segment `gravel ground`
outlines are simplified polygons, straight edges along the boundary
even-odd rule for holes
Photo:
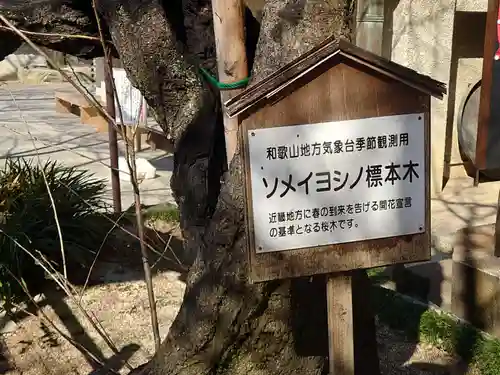
[[[89,288],[82,297],[82,303],[86,310],[91,311],[102,325],[120,351],[120,355],[116,356],[114,361],[120,368],[124,358],[131,357],[129,363],[135,367],[147,361],[154,352],[153,340],[150,325],[149,308],[144,281],[135,280],[133,281],[107,284]],[[53,328],[41,323],[39,319],[30,316],[20,322],[15,332],[3,335],[4,348],[8,350],[7,355],[11,369],[3,374],[16,374],[31,375],[52,374],[56,375],[70,374],[87,375],[94,374],[91,361],[55,332]],[[91,326],[78,309],[75,302],[54,295],[42,311],[66,333],[92,350],[93,353],[107,362],[114,354]],[[179,275],[173,272],[164,272],[156,275],[154,280],[161,337],[165,337],[171,324],[177,313],[184,291],[184,283],[179,280]],[[125,374],[129,372],[126,367],[121,369],[120,373]]]

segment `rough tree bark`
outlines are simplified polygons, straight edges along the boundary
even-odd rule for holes
[[[97,27],[92,9],[91,1],[77,1],[71,2],[59,0],[36,1],[26,0],[0,0],[0,13],[22,30],[43,33],[83,35],[84,36],[97,36]],[[99,41],[83,40],[77,42],[73,39],[58,36],[36,35],[30,34],[30,38],[38,45],[80,57],[89,58],[102,56],[103,52]],[[0,59],[1,60],[21,46],[22,40],[4,27],[0,21]]]
[[[197,66],[201,65],[215,73],[215,51],[210,0],[97,0],[98,10],[132,83],[142,92],[164,130],[172,136],[175,145],[174,170],[171,186],[180,209],[186,252],[195,258],[189,272],[183,304],[161,348],[144,370],[147,375],[180,375],[227,374],[267,375],[284,374],[318,375],[327,373],[327,330],[325,281],[323,277],[250,285],[247,278],[246,238],[243,218],[244,206],[241,158],[238,149],[224,182],[225,157],[223,131],[218,96],[197,73]],[[255,23],[248,23],[249,62],[253,64],[251,85],[311,48],[331,34],[351,38],[353,22],[353,0],[267,0],[263,10],[259,9],[260,0],[246,0],[261,22],[259,41],[255,48]],[[89,8],[81,9],[64,1],[46,0],[53,5],[40,14],[27,0],[24,7],[6,13],[19,28],[35,31],[63,31],[96,35],[96,26]],[[63,39],[38,37],[35,41],[41,45],[86,57],[97,55],[101,52],[96,44],[88,43],[85,51],[75,47],[73,42]],[[16,42],[10,33],[0,30],[0,48]],[[362,361],[369,366],[377,366],[376,356]],[[374,340],[373,323],[367,337]],[[5,14],[6,5],[0,0],[0,11]],[[366,275],[359,274],[360,281],[366,282]],[[248,13],[248,21],[255,21]]]

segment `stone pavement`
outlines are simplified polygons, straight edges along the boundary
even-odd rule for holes
[[[432,233],[436,252],[443,252],[447,253],[451,252],[453,245],[453,237],[456,231],[468,225],[474,226],[494,223],[496,218],[497,204],[500,187],[500,182],[489,182],[481,183],[476,187],[473,186],[473,179],[467,176],[458,174],[451,179],[441,194],[432,199],[431,204],[431,217]]]
[[[98,133],[90,126],[81,124],[78,116],[67,114],[60,114],[55,111],[54,91],[64,89],[70,89],[69,84],[53,84],[27,85],[12,83],[0,84],[0,162],[3,164],[7,155],[35,159],[39,156],[41,160],[57,160],[69,166],[75,166],[86,169],[109,182],[106,197],[111,205],[111,192],[108,139],[108,133]],[[153,151],[146,149],[137,155],[148,160],[157,168],[157,178],[141,182],[142,202],[147,205],[169,202],[173,202],[169,183],[173,164],[173,157],[161,150]],[[122,206],[125,210],[133,204],[133,196],[131,186],[127,181],[121,181],[122,199]],[[120,155],[124,155],[125,151],[124,143],[120,142],[119,147]]]

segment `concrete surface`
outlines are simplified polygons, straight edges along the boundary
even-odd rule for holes
[[[445,252],[451,252],[456,231],[468,225],[474,226],[487,224],[495,222],[497,208],[498,194],[500,187],[500,182],[489,182],[481,183],[476,187],[473,186],[473,180],[468,177],[455,177],[450,180],[443,192],[431,199],[431,214],[432,234],[436,241],[436,247]]]
[[[487,0],[384,0],[384,23],[381,55],[394,61],[445,83],[449,94],[442,100],[432,99],[431,110],[431,137],[432,143],[431,166],[431,186],[432,198],[431,207],[432,261],[405,266],[414,275],[422,278],[426,295],[423,297],[430,303],[451,312],[452,308],[452,254],[456,239],[456,231],[468,225],[476,226],[495,222],[500,182],[485,183],[475,187],[462,166],[450,166],[462,162],[458,146],[457,121],[460,115],[460,107],[471,86],[481,79]],[[364,0],[376,4],[376,0]]]
[[[440,192],[447,177],[465,175],[463,167],[450,167],[450,164],[461,162],[456,135],[456,120],[459,115],[458,107],[467,91],[468,85],[474,83],[480,78],[482,69],[482,54],[484,39],[485,13],[488,0],[385,0],[385,16],[383,50],[383,55],[405,66],[445,83],[448,88],[448,95],[442,100],[433,99],[431,104],[432,156],[432,191],[435,195]]]
[[[396,62],[442,82],[448,85],[450,76],[450,64],[452,57],[451,47],[453,39],[453,25],[456,0],[423,0],[419,1],[407,0],[396,1],[390,0],[394,2],[392,18],[392,59]],[[432,192],[439,192],[442,183],[444,152],[444,141],[446,137],[446,121],[448,94],[441,100],[433,98],[431,102],[431,130],[432,148],[431,173],[432,177],[431,188]]]
[[[500,258],[494,256],[495,225],[474,227],[465,235],[457,236],[457,243],[453,250],[452,292],[451,297],[452,303],[451,312],[460,318],[470,322],[482,330],[497,337],[500,337]]]
[[[46,59],[40,56],[33,54],[12,54],[7,56],[4,60],[0,61],[0,81],[18,81],[18,72],[25,68],[29,68],[42,67],[47,68],[47,64]]]
[[[457,0],[456,8],[457,11],[466,12],[486,12],[487,10],[488,5],[488,1],[486,0]]]
[[[406,268],[414,274],[421,277],[424,282],[419,285],[425,285],[425,293],[422,295],[417,292],[416,294],[420,299],[432,304],[441,309],[450,313],[452,312],[452,290],[453,283],[452,279],[453,259],[445,259],[440,261],[434,261],[408,267]]]
[[[99,177],[107,180],[109,188],[105,195],[111,205],[111,192],[109,160],[108,137],[107,133],[96,133],[91,126],[80,124],[78,116],[55,113],[54,91],[71,88],[68,84],[46,84],[40,85],[0,84],[0,163],[4,163],[6,155],[37,158],[37,152],[41,160],[57,160],[69,165],[87,169]],[[160,150],[154,152],[146,150],[137,155],[144,158],[154,165],[157,171],[157,178],[150,180],[145,180],[141,183],[142,201],[145,205],[150,205],[173,201],[169,184],[173,162],[171,156]],[[121,182],[123,210],[134,204],[132,190],[129,183]],[[120,142],[120,154],[124,156],[124,145]]]
[[[69,84],[51,84],[37,85],[5,84],[0,86],[0,154],[3,160],[7,154],[28,157],[37,157],[28,129],[37,140],[36,144],[41,158],[60,160],[70,165],[77,165],[90,170],[103,178],[109,179],[109,154],[106,133],[96,133],[91,126],[80,124],[78,116],[55,113],[53,94],[55,90],[69,89]],[[445,189],[433,197],[431,202],[432,212],[431,217],[435,254],[451,252],[454,232],[470,223],[477,225],[495,222],[496,209],[500,182],[486,182],[474,188],[472,179],[466,176],[458,176],[451,179]],[[142,188],[146,201],[150,203],[172,201],[170,194],[169,181],[171,174],[172,156],[160,151],[152,151],[147,149],[137,155],[148,160],[157,170],[158,178],[144,181]],[[123,183],[124,195],[124,207],[131,203],[130,187]],[[123,155],[124,147],[119,144]],[[24,117],[28,125],[23,122]],[[10,91],[15,99],[11,98]]]
[[[466,177],[453,177],[443,191],[431,199],[432,261],[406,265],[407,269],[424,278],[429,285],[427,300],[437,306],[451,312],[451,298],[452,285],[451,274],[453,250],[457,240],[457,231],[468,226],[481,226],[494,223],[496,218],[498,196],[500,188],[500,182],[492,182],[482,183],[474,188],[472,178]]]
[[[498,282],[500,275],[500,259],[491,256],[494,249],[494,230],[493,225],[486,225],[495,223],[500,182],[483,183],[474,188],[470,177],[452,178],[442,193],[432,199],[431,206],[432,238],[433,236],[432,258],[429,262],[425,262],[406,265],[406,269],[414,276],[421,277],[418,281],[413,283],[406,292],[443,310],[465,319],[464,311],[464,300],[471,300],[471,295],[475,296],[479,307],[487,309],[491,312],[487,325],[481,328],[500,338],[500,305],[495,298],[482,303],[485,297],[492,289],[491,285]],[[462,243],[457,231],[469,226],[474,227],[474,234],[470,236],[470,240],[474,245],[473,254],[474,266],[472,267],[464,262],[464,252]],[[463,285],[463,274],[474,274],[473,278],[477,283],[472,294],[469,292],[466,297],[458,286]]]

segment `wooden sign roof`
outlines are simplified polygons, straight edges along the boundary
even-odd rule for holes
[[[309,73],[319,69],[332,67],[340,61],[347,60],[360,64],[373,71],[401,82],[421,92],[441,99],[446,92],[446,85],[431,78],[360,48],[344,40],[337,40],[332,37],[277,71],[273,74],[242,92],[225,103],[226,111],[229,117],[233,117],[248,112],[256,107],[275,100],[276,96],[285,94],[285,89]]]

